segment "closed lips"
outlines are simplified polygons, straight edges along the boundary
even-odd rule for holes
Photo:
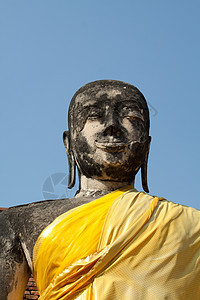
[[[119,142],[95,142],[96,146],[101,149],[108,152],[120,152],[124,151],[127,145],[123,143]]]

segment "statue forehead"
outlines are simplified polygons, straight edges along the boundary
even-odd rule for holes
[[[122,91],[118,88],[110,88],[106,87],[108,88],[101,88],[101,89],[96,91],[96,92],[90,90],[79,94],[77,96],[75,99],[75,103],[80,103],[84,102],[88,100],[94,99],[98,100],[102,99],[102,96],[106,96],[107,99],[111,99],[116,98],[117,95],[122,95]]]
[[[138,91],[132,90],[130,89],[126,90],[126,87],[119,87],[108,86],[104,87],[99,87],[95,90],[93,89],[89,89],[85,91],[79,93],[73,100],[72,106],[82,105],[87,104],[92,100],[95,101],[100,104],[103,101],[107,99],[109,100],[116,99],[121,101],[132,100],[136,101],[141,99],[142,95],[139,95]],[[108,103],[112,104],[112,101]]]

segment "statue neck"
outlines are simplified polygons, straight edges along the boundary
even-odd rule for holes
[[[134,188],[134,180],[133,183],[128,182],[108,181],[104,181],[91,178],[87,178],[86,176],[82,175],[81,174],[80,181],[80,189],[76,195],[75,197],[99,197],[109,193],[115,190],[128,185],[132,185]]]

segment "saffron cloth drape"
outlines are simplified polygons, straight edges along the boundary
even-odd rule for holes
[[[37,241],[34,249],[33,260],[34,274],[40,294],[40,299],[76,299],[83,300],[128,299],[150,300],[157,299],[200,299],[200,212],[191,208],[172,203],[162,198],[153,197],[142,192],[138,192],[130,187],[125,187],[67,212],[60,216],[42,232]]]

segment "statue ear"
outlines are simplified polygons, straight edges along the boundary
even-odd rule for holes
[[[149,193],[148,185],[147,180],[147,172],[148,158],[150,146],[151,138],[149,135],[147,142],[147,147],[146,156],[144,161],[141,167],[141,171],[142,185],[145,192]]]
[[[76,176],[75,169],[76,165],[74,156],[73,152],[71,148],[71,144],[69,131],[64,131],[63,134],[63,140],[64,144],[68,159],[69,171],[69,177],[68,184],[68,188],[72,188],[75,184]]]

